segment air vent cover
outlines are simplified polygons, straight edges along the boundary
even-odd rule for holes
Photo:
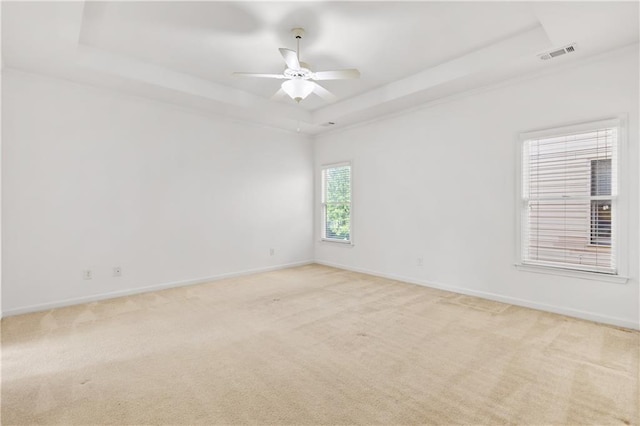
[[[567,46],[547,52],[544,53],[539,55],[539,59],[546,60],[558,57],[575,51],[576,47],[575,43],[574,43]]]

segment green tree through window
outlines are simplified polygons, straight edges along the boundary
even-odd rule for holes
[[[342,165],[328,166],[323,169],[323,238],[333,240],[337,240],[349,242],[351,238],[351,169],[350,165]]]

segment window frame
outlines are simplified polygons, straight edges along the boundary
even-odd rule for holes
[[[353,246],[353,165],[353,161],[340,161],[342,162],[330,163],[321,165],[320,170],[320,239],[322,242],[335,243],[346,246]],[[327,204],[325,200],[325,170],[345,166],[349,166],[349,186],[350,190],[349,213],[349,239],[347,240],[326,237],[326,210]]]
[[[628,232],[620,232],[620,230],[628,230],[627,217],[628,205],[627,188],[628,182],[626,161],[627,157],[627,118],[625,113],[615,117],[525,132],[519,134],[516,153],[515,205],[516,219],[514,266],[521,271],[540,273],[625,284],[628,280],[627,272],[628,240]],[[534,264],[525,262],[523,258],[523,234],[525,230],[527,216],[526,201],[523,191],[523,147],[526,140],[550,137],[596,130],[607,127],[617,127],[617,171],[617,194],[612,197],[612,205],[615,204],[614,215],[612,219],[612,240],[617,241],[612,254],[616,259],[616,273],[609,273],[582,270],[578,268],[550,265]]]

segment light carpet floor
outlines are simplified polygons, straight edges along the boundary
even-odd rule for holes
[[[474,425],[511,424],[528,425],[639,424],[638,389],[639,333],[633,331],[317,265],[305,266],[2,319],[2,424],[459,424]]]

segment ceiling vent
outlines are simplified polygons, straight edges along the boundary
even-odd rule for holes
[[[565,55],[565,54],[574,52],[576,49],[576,44],[574,43],[567,46],[548,52],[539,55],[539,59],[546,60],[558,57],[559,56]]]
[[[335,125],[335,122],[329,121],[324,123],[323,123],[319,126],[325,127],[329,127]]]

